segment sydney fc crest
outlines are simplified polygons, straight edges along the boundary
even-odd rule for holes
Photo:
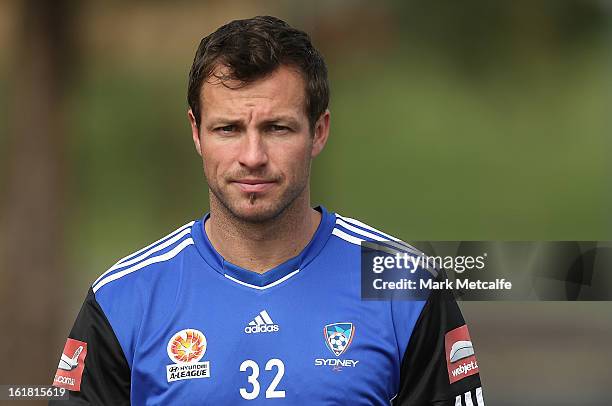
[[[325,344],[335,357],[336,358],[317,358],[314,360],[315,366],[330,366],[335,371],[340,371],[344,367],[356,367],[360,361],[351,359],[340,358],[340,356],[348,350],[355,335],[355,328],[352,322],[339,322],[330,324],[324,326],[323,331]]]
[[[324,327],[324,335],[326,344],[332,353],[337,357],[344,353],[350,346],[354,333],[354,328],[352,323],[332,323],[334,324],[329,324]]]

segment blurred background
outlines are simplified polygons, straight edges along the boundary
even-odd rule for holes
[[[273,14],[310,33],[327,60],[332,88],[332,131],[328,147],[313,165],[313,203],[361,220],[407,240],[612,240],[611,89],[612,2],[600,0],[404,1],[142,1],[0,0],[0,355],[3,363],[0,384],[50,384],[66,337],[91,282],[117,260],[208,211],[207,189],[186,120],[186,80],[199,39],[229,20],[263,14]],[[477,349],[487,405],[610,405],[610,366],[612,362],[612,302],[474,302],[461,304]]]

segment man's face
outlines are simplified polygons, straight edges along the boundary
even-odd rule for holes
[[[305,109],[305,85],[300,73],[291,67],[281,66],[268,76],[241,87],[231,81],[225,86],[213,79],[204,83],[201,92],[201,128],[196,128],[194,116],[189,110],[193,139],[198,152],[202,157],[205,174],[212,194],[210,199],[216,199],[234,216],[242,221],[261,222],[275,218],[299,198],[308,199],[310,166],[311,161],[324,147],[329,131],[329,111],[325,112],[317,122],[312,135]]]

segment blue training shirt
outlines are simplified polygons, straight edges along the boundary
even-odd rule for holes
[[[356,405],[431,404],[434,400],[450,405],[469,404],[483,406],[479,375],[473,371],[458,382],[450,383],[445,356],[444,335],[461,327],[464,322],[454,300],[402,301],[366,301],[361,299],[360,270],[361,242],[394,238],[358,221],[330,212],[319,206],[321,221],[312,239],[299,255],[262,274],[244,269],[224,260],[211,244],[204,230],[204,223],[209,216],[187,224],[145,248],[120,260],[93,283],[63,352],[54,385],[69,388],[74,404],[196,405],[276,404],[281,405]]]

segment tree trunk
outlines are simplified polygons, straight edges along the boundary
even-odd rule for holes
[[[21,2],[19,30],[16,34],[17,50],[14,61],[11,89],[7,162],[2,163],[1,176],[5,176],[6,189],[0,202],[0,228],[2,245],[0,255],[0,357],[4,366],[1,370],[0,379],[1,384],[51,384],[63,344],[57,345],[57,326],[62,317],[62,290],[65,272],[63,257],[64,228],[66,211],[65,168],[64,158],[66,139],[64,112],[66,91],[70,76],[69,68],[72,37],[69,29],[73,26],[74,3],[68,0],[41,1],[30,0]]]

